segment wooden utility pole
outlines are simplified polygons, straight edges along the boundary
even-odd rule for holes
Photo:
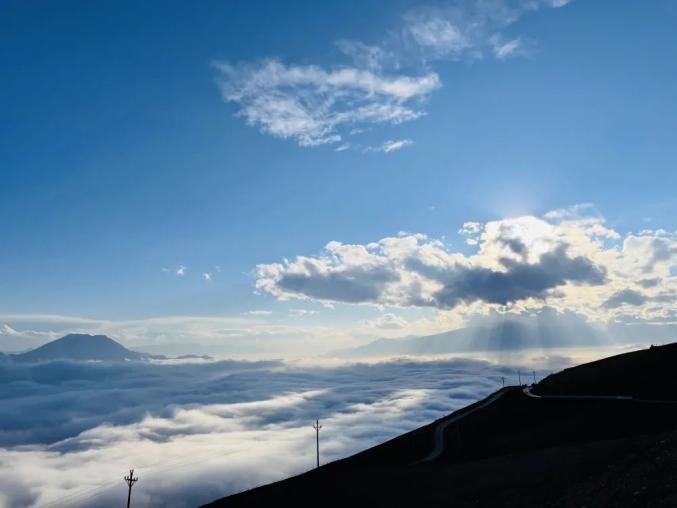
[[[522,386],[521,379],[521,373],[518,369],[518,373],[519,385]]]
[[[313,426],[316,432],[316,466],[318,469],[320,464],[319,459],[319,432],[322,427],[319,423],[319,420],[316,420],[316,422]]]
[[[134,477],[134,469],[130,469],[129,476],[125,476],[124,479],[125,481],[128,485],[128,491],[127,508],[130,508],[131,498],[131,493],[133,485],[138,481],[138,477]]]

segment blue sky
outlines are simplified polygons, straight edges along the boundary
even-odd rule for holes
[[[0,125],[0,313],[12,331],[56,331],[57,316],[78,317],[65,327],[82,327],[88,322],[142,322],[184,316],[237,320],[237,329],[250,327],[249,319],[294,330],[295,337],[317,337],[338,326],[351,338],[441,330],[459,325],[471,315],[495,310],[520,312],[545,305],[601,321],[615,319],[670,320],[674,316],[676,203],[677,5],[672,1],[492,1],[484,2],[257,2],[98,2],[4,2],[0,17],[3,121]],[[569,247],[567,260],[583,256],[608,276],[600,292],[582,297],[578,285],[602,286],[600,279],[563,276],[540,291],[499,301],[461,294],[453,305],[423,294],[424,303],[392,296],[403,289],[379,286],[374,297],[343,296],[306,278],[291,289],[282,273],[256,269],[304,256],[319,260],[327,242],[365,246],[405,231],[425,235],[465,262],[501,273],[491,256],[492,235],[466,243],[457,233],[466,222],[479,222],[480,234],[488,224],[527,216],[547,221]],[[316,124],[300,129],[291,119],[260,108],[260,98],[299,101]],[[631,263],[654,253],[659,264],[641,272],[665,281],[643,293]],[[591,222],[612,231],[594,253],[576,238]],[[269,62],[276,62],[281,80],[303,73],[304,86],[255,83],[256,73],[271,78]],[[329,266],[321,284],[350,272],[344,257]],[[528,240],[539,223],[521,221],[514,231]],[[387,109],[388,116],[373,122],[359,106]],[[587,310],[606,302],[622,302],[603,316]],[[617,250],[625,259],[624,269],[605,264]],[[519,261],[533,267],[544,251],[529,242],[535,257]],[[571,285],[566,302],[555,293]],[[471,31],[470,23],[479,19],[482,29]],[[384,316],[388,323],[365,330]],[[483,259],[471,257],[485,244]],[[359,276],[372,265],[364,258]],[[366,62],[377,49],[382,59]],[[432,281],[449,289],[447,278]],[[360,89],[366,79],[377,89]],[[412,274],[396,272],[398,281]]]

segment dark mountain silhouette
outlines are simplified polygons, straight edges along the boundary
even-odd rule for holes
[[[144,360],[152,357],[149,355],[129,350],[114,340],[104,335],[70,334],[25,353],[12,355],[7,355],[15,361],[29,362],[65,359],[70,360],[90,360],[111,361]]]
[[[534,314],[516,314],[504,315],[494,314],[471,323],[467,327],[447,332],[426,336],[410,337],[398,339],[378,339],[362,346],[334,352],[333,356],[345,358],[376,357],[398,355],[429,355],[479,351],[516,351],[529,348],[548,348],[579,346],[600,345],[607,343],[662,343],[671,342],[677,339],[677,325],[656,326],[645,324],[638,324],[631,326],[621,325],[604,328],[591,325],[582,316],[571,313],[561,314],[551,309],[544,309]]]
[[[495,314],[470,323],[468,327],[432,335],[399,339],[379,339],[365,345],[353,349],[340,351],[335,354],[340,357],[365,357],[399,355],[426,355],[476,351],[514,351],[532,347],[550,348],[568,346],[601,344],[608,340],[605,331],[589,324],[580,316],[573,314],[560,314],[548,308],[536,314],[522,315],[503,315]]]
[[[316,506],[377,506],[400,507],[422,506],[491,507],[668,507],[677,506],[677,402],[677,383],[674,379],[674,367],[677,363],[677,343],[621,355],[565,370],[550,376],[531,388],[532,396],[519,387],[508,387],[479,402],[432,423],[348,458],[331,463],[301,475],[215,501],[211,507]],[[424,461],[436,448],[438,452],[430,461]]]

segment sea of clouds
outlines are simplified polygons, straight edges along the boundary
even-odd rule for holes
[[[317,417],[321,422],[321,453],[323,463],[344,457],[425,424],[489,394],[501,386],[501,376],[512,382],[516,370],[489,362],[460,358],[436,360],[395,360],[367,363],[261,361],[257,362],[227,361],[200,363],[131,363],[119,364],[59,361],[29,365],[0,362],[0,507],[120,506],[127,494],[122,476],[132,467],[140,479],[133,492],[135,506],[191,507],[233,493],[308,470],[315,465],[315,435],[311,425]]]

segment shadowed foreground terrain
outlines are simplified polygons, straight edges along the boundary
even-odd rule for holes
[[[520,387],[509,388],[491,405],[472,411],[480,402],[454,413],[468,415],[444,429],[444,449],[438,459],[428,462],[420,462],[433,448],[435,426],[447,417],[358,454],[301,475],[215,501],[210,506],[234,507],[286,505],[295,506],[338,505],[407,506],[562,506],[677,506],[677,405],[658,400],[677,400],[677,383],[672,372],[677,362],[677,343],[621,355],[569,369],[548,377],[533,388],[533,393],[546,397],[550,395],[621,396],[617,399],[555,399],[527,397]]]

